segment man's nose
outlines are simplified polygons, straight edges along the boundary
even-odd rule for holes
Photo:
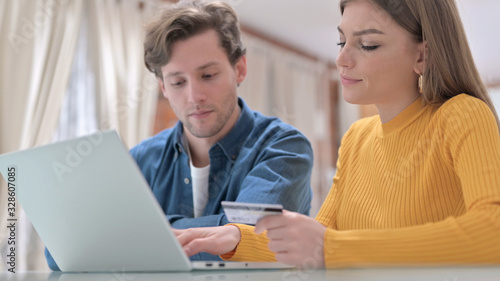
[[[206,96],[205,87],[200,82],[196,81],[192,81],[189,86],[188,93],[188,102],[196,104],[201,103],[206,100]]]

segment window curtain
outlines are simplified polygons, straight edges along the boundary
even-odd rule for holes
[[[112,128],[116,129],[125,143],[130,148],[152,134],[154,117],[158,96],[158,83],[154,75],[147,70],[144,64],[143,53],[144,25],[161,6],[154,2],[103,0],[93,0],[88,2],[89,32],[89,43],[91,55],[90,59],[93,65],[95,74],[98,128],[102,130]]]
[[[68,86],[65,95],[60,113],[57,129],[53,137],[53,141],[61,141],[93,133],[98,130],[97,124],[96,107],[95,84],[95,77],[91,61],[89,60],[90,52],[89,43],[87,5],[84,4],[83,10],[83,14],[80,27],[76,53],[74,57]]]
[[[0,153],[6,153],[90,133],[98,129],[116,129],[129,147],[150,135],[152,131],[158,89],[156,79],[148,73],[143,63],[143,25],[159,7],[156,1],[83,0],[2,0],[0,4],[0,100]],[[17,208],[16,259],[16,271],[31,270],[46,270],[47,266],[43,254],[43,244],[21,208]],[[6,263],[8,231],[6,226],[7,218],[6,182],[0,180],[0,270],[7,270]]]
[[[0,2],[0,38],[2,38],[0,46],[0,154],[49,143],[56,127],[62,101],[69,78],[69,74],[76,45],[83,1],[5,0]],[[44,265],[37,257],[43,246],[21,208],[16,204],[17,231],[16,242],[16,271],[44,269]],[[2,179],[0,189],[0,260],[0,269],[6,270],[7,230],[7,200],[5,183]]]
[[[63,107],[55,140],[62,140],[92,133],[98,130],[116,129],[127,146],[131,147],[147,137],[151,137],[158,94],[158,83],[155,77],[145,68],[143,60],[143,48],[144,26],[152,17],[155,11],[161,9],[161,4],[136,0],[123,1],[109,0],[91,0],[85,2],[79,43],[67,96]]]

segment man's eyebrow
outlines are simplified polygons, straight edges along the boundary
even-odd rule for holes
[[[212,61],[214,62],[209,62],[203,65],[198,67],[197,70],[202,70],[208,68],[212,66],[220,64],[218,62]],[[165,78],[177,76],[182,74],[182,72],[178,71],[174,72],[172,72],[165,75]]]
[[[166,78],[180,75],[183,73],[179,71],[177,71],[175,72],[168,73],[163,77]]]
[[[197,68],[197,70],[202,70],[210,67],[216,65],[220,64],[219,63],[215,61],[211,62],[209,62]]]
[[[359,36],[369,34],[385,34],[385,33],[377,29],[368,29],[359,31],[353,33],[354,36]],[[343,35],[345,35],[343,31],[340,27],[337,27],[338,31]]]

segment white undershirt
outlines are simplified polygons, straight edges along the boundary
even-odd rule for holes
[[[193,204],[193,212],[195,218],[202,216],[202,214],[206,206],[209,197],[208,190],[209,175],[210,169],[210,164],[204,167],[195,167],[192,163],[192,159],[189,147],[185,133],[183,135],[184,143],[184,147],[188,153],[189,159],[192,182]]]
[[[201,216],[206,206],[209,197],[208,190],[208,184],[210,168],[210,165],[204,167],[198,168],[194,166],[190,160],[191,175],[192,179],[193,197],[194,217],[196,218]]]

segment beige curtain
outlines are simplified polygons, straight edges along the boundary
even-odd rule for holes
[[[313,190],[313,196],[311,216],[315,216],[332,184],[331,169],[331,146],[329,122],[329,75],[327,65],[288,51],[248,34],[243,34],[242,39],[247,49],[247,60],[248,70],[247,77],[238,90],[240,95],[248,104],[251,108],[269,116],[276,116],[300,130],[311,142],[315,158],[311,183]]]
[[[49,143],[56,127],[60,107],[67,83],[77,39],[81,16],[82,1],[5,0],[0,3],[0,36],[1,40],[0,51],[0,92],[0,153],[4,153]],[[17,262],[16,271],[46,269],[41,259],[43,246],[21,208],[17,204]],[[5,185],[3,181],[0,190],[0,249],[6,250],[6,196]],[[5,269],[6,265],[5,259],[6,253],[2,251],[0,269]]]
[[[159,7],[154,2],[102,0],[83,1],[79,0],[1,0],[0,5],[0,108],[0,154],[44,144],[58,138],[54,133],[59,123],[59,115],[67,88],[81,24],[89,24],[88,28],[89,54],[94,54],[89,60],[95,73],[95,96],[97,100],[97,118],[99,129],[116,128],[129,147],[151,135],[157,96],[157,81],[146,70],[142,61],[143,25]],[[31,270],[46,270],[47,266],[43,255],[43,245],[24,213],[18,207],[17,214],[18,221],[16,241],[17,247],[16,271]],[[0,270],[6,270],[7,222],[6,186],[2,179],[0,188]],[[82,22],[83,16],[87,17],[87,22]]]
[[[104,0],[93,0],[88,2],[89,32],[91,45],[92,61],[95,67],[96,79],[96,88],[98,123],[100,129],[113,128],[117,130],[126,144],[131,147],[152,134],[154,117],[158,94],[158,83],[154,76],[145,68],[143,60],[143,49],[144,25],[151,17],[155,10],[159,10],[159,5],[152,2]]]

